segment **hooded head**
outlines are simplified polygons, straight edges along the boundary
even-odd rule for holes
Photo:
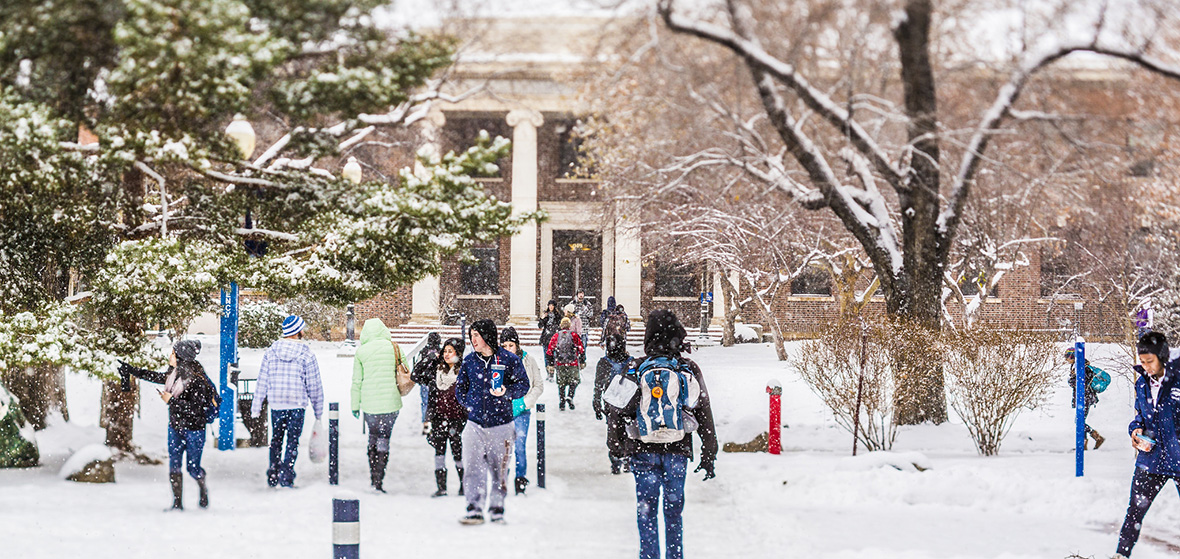
[[[609,312],[613,312],[616,307],[616,300],[614,296],[609,296],[607,300],[606,310]]]
[[[501,345],[507,342],[512,342],[516,344],[519,351],[520,343],[518,334],[514,327],[508,326],[500,333],[499,342]]]
[[[1150,332],[1143,335],[1139,340],[1137,346],[1137,352],[1141,355],[1153,355],[1157,357],[1161,365],[1165,364],[1169,361],[1170,353],[1168,341],[1164,335],[1158,332]]]
[[[681,343],[687,335],[687,333],[674,313],[669,310],[655,310],[648,316],[645,333],[644,348],[647,355],[679,355],[681,350]]]
[[[182,340],[174,343],[173,351],[176,355],[178,362],[184,361],[189,362],[196,361],[196,356],[201,352],[201,342],[198,340]]]
[[[427,337],[426,346],[425,344],[424,349],[440,349],[442,342],[441,335],[436,331],[430,331]]]
[[[561,329],[569,329],[573,323],[569,317],[565,317],[561,319],[559,327]]]
[[[626,345],[623,335],[614,333],[607,336],[605,343],[607,357],[616,361],[624,359],[628,357]]]
[[[390,331],[380,318],[371,318],[366,320],[362,328],[359,338],[359,344],[364,344],[376,340],[388,342],[391,338]]]
[[[473,323],[470,328],[481,336],[485,343],[494,350],[499,347],[496,327],[493,321],[489,319],[482,319]]]

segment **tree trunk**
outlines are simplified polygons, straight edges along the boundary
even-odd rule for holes
[[[134,382],[130,383],[131,390],[123,393],[120,381],[105,381],[103,385],[102,402],[100,425],[106,429],[105,444],[109,447],[131,454],[135,454],[133,439],[134,413],[138,404],[139,394],[138,383]]]
[[[753,278],[749,278],[753,299],[760,312],[762,320],[770,329],[772,337],[772,342],[776,350],[776,354],[779,361],[787,360],[787,354],[782,336],[781,325],[773,310],[773,299],[778,287],[779,281],[776,274],[771,286],[765,291],[766,295],[759,291]]]
[[[11,370],[4,375],[3,382],[12,394],[17,397],[26,418],[36,430],[43,430],[47,425],[47,416],[52,409],[59,409],[65,421],[69,420],[64,383],[64,371],[61,367],[51,366],[39,366],[15,370]]]
[[[739,311],[738,300],[739,294],[735,288],[730,282],[728,277],[723,274],[720,282],[725,300],[725,304],[723,310],[724,314],[722,346],[727,347],[731,347],[736,344],[735,327],[735,321]]]
[[[912,425],[928,422],[940,424],[947,420],[945,389],[941,359],[934,345],[941,327],[941,304],[939,284],[928,277],[922,281],[915,281],[909,277],[903,277],[895,291],[886,291],[887,314],[892,318],[931,331],[931,336],[920,336],[927,342],[917,344],[909,354],[898,354],[899,363],[894,364],[894,371],[906,371],[896,376],[896,400],[894,406],[894,422],[903,425]]]

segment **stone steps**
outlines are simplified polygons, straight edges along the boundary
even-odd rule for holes
[[[453,337],[462,337],[458,325],[444,325],[436,323],[409,323],[390,329],[393,340],[404,346],[414,346],[432,331],[437,331],[445,339]],[[514,326],[524,345],[529,346],[539,345],[540,329],[535,326]],[[645,331],[643,323],[634,323],[628,334],[627,343],[632,346],[642,346]],[[601,328],[589,328],[587,344],[594,345],[599,343]],[[708,331],[711,339],[716,343],[720,343],[723,329],[719,326],[710,326]],[[696,338],[698,330],[688,328],[690,341]],[[502,331],[505,326],[500,324],[497,331]]]

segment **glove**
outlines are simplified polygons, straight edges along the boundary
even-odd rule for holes
[[[120,388],[121,392],[130,392],[132,388],[130,376],[131,366],[121,360],[117,360],[119,364],[118,371],[120,378]]]
[[[524,403],[522,398],[512,400],[513,410],[513,416],[515,417],[520,415],[526,411],[526,407]]]
[[[358,418],[359,420],[360,415],[360,411],[358,410],[352,410],[352,414],[354,418]]]
[[[705,471],[705,475],[702,481],[706,481],[716,477],[714,464],[715,456],[709,455],[702,455],[698,465],[694,471],[695,474],[703,470]]]

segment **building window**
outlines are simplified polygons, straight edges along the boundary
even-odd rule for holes
[[[473,146],[481,133],[485,132],[493,139],[498,136],[511,139],[513,134],[503,117],[448,117],[444,130],[444,151],[451,150],[462,152]],[[498,169],[496,173],[489,175],[495,178],[504,178],[506,166],[511,164],[502,160],[497,163]]]
[[[592,174],[592,169],[582,167],[587,166],[582,149],[584,142],[584,137],[580,134],[579,123],[574,120],[567,120],[558,124],[555,130],[558,135],[559,145],[559,156],[557,172],[557,178],[562,179],[581,178]]]
[[[499,245],[471,248],[472,261],[460,263],[460,272],[461,294],[466,295],[494,295],[499,293]]]
[[[689,265],[669,264],[656,264],[655,268],[654,297],[698,297],[700,292],[700,278],[694,266]]]
[[[818,295],[831,296],[831,279],[826,271],[809,269],[798,276],[791,283],[791,295]]]

